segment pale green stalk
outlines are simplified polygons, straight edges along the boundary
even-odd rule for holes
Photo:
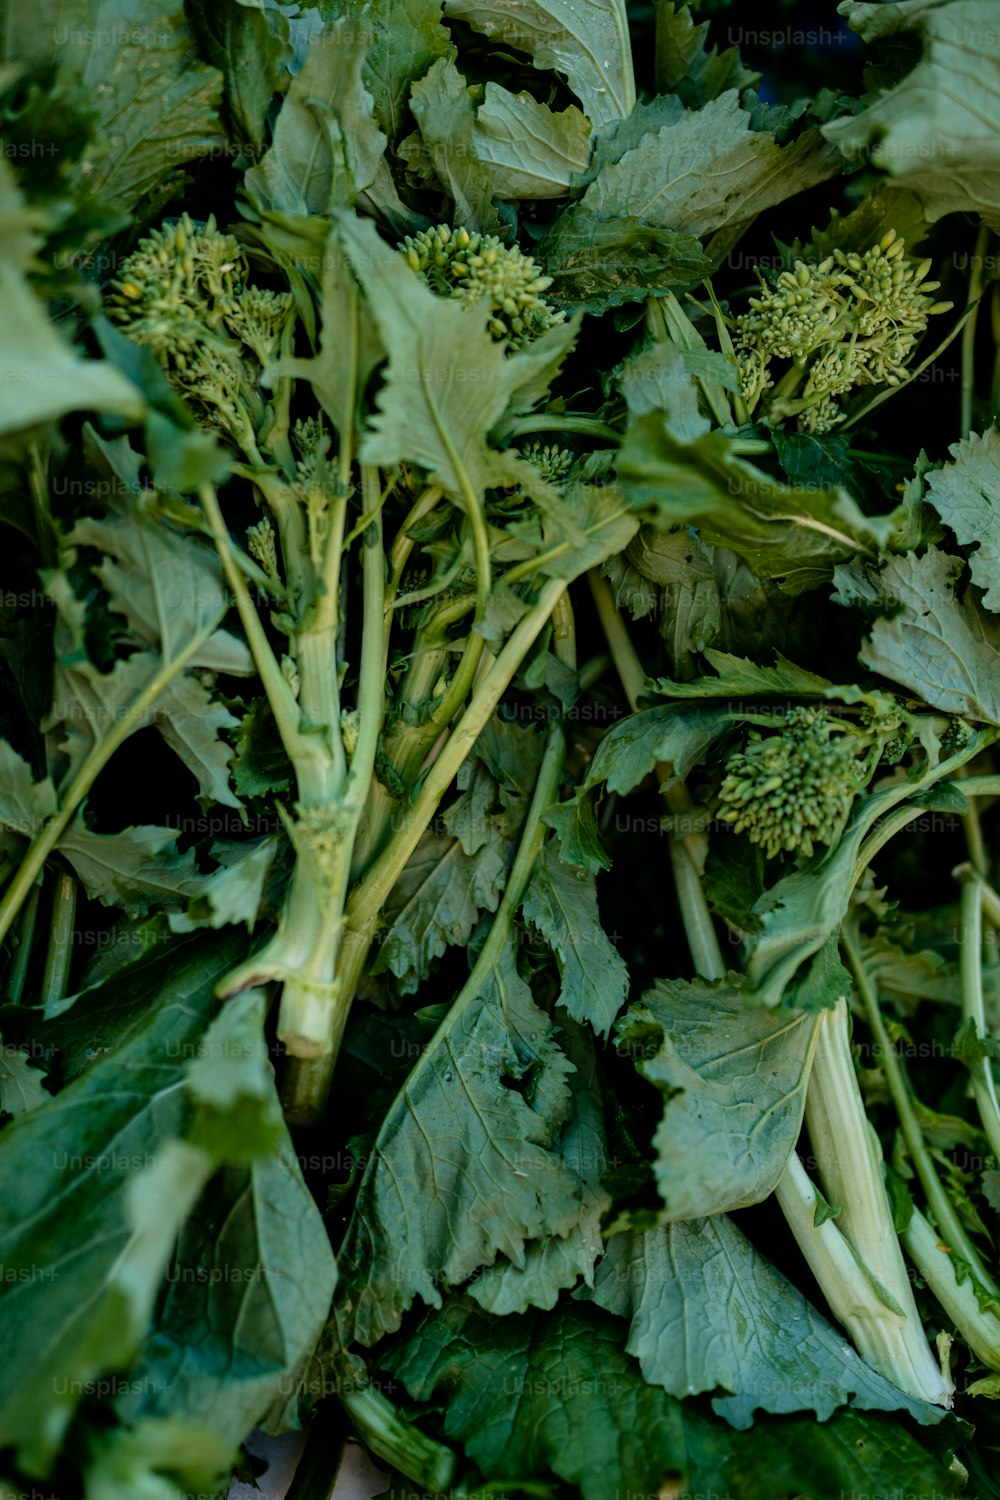
[[[695,971],[704,978],[714,979],[725,977],[726,966],[700,879],[707,851],[707,836],[697,832],[683,839],[671,838],[669,847],[673,875],[684,927]],[[622,617],[615,604],[609,583],[595,568],[588,573],[588,580],[605,636],[628,702],[634,712],[646,682],[645,674]],[[683,782],[676,782],[666,790],[665,796],[670,812],[682,817],[693,812],[693,803]],[[656,772],[662,782],[673,776],[672,767],[657,765]]]
[[[948,1195],[940,1181],[935,1166],[925,1143],[902,1066],[880,1012],[877,995],[865,969],[852,923],[847,922],[842,933],[843,948],[852,972],[857,990],[864,1004],[870,1029],[877,1045],[908,1153],[939,1227],[942,1238],[950,1245],[952,1251],[966,1262],[985,1290],[996,1296],[998,1290],[960,1221]]]
[[[989,1029],[986,1020],[982,973],[982,949],[983,883],[969,867],[958,871],[962,884],[960,914],[960,953],[959,957],[960,997],[963,1020],[971,1023],[976,1037],[981,1041],[989,1040]],[[985,1056],[967,1060],[967,1062],[980,1120],[996,1161],[1000,1164],[1000,1107],[991,1057]]]
[[[357,987],[378,926],[379,913],[443,798],[531,647],[567,592],[564,580],[549,580],[535,605],[516,626],[499,656],[480,681],[469,705],[426,774],[417,797],[402,814],[391,842],[354,887],[345,909],[345,926],[339,951],[336,981],[345,1014]],[[294,1095],[286,1094],[286,1103],[300,1123],[316,1124],[323,1116],[336,1056],[330,1053],[296,1070]],[[507,895],[518,888],[513,871],[507,884]],[[545,806],[556,798],[552,791]]]
[[[907,1328],[907,1318],[888,1307],[835,1221],[829,1218],[817,1224],[817,1213],[822,1207],[818,1193],[794,1151],[774,1193],[794,1236],[837,1321],[844,1327],[862,1358],[909,1393],[939,1405],[950,1405],[953,1385],[931,1358],[929,1364],[920,1352],[914,1364],[914,1341]]]
[[[967,1277],[959,1282],[951,1249],[941,1240],[928,1221],[918,1210],[914,1209],[908,1225],[902,1232],[903,1243],[928,1287],[971,1351],[992,1370],[1000,1371],[1000,1321],[994,1313],[980,1309],[973,1281]]]
[[[940,1403],[947,1397],[940,1370],[924,1335],[893,1220],[881,1172],[881,1147],[865,1112],[850,1047],[847,1000],[842,997],[818,1018],[818,1036],[806,1095],[805,1118],[826,1201],[838,1208],[837,1226],[883,1303],[885,1326],[876,1331],[874,1314],[865,1314],[864,1333],[880,1362],[870,1359],[880,1373],[913,1396]],[[824,1295],[828,1295],[826,1281],[820,1280]]]
[[[44,1009],[66,997],[72,961],[78,886],[75,876],[68,871],[57,871],[54,885],[48,947],[38,1003]]]

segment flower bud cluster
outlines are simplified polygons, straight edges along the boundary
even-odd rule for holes
[[[804,431],[822,433],[840,424],[845,414],[837,401],[858,386],[899,385],[907,376],[906,363],[918,345],[931,315],[948,310],[952,303],[934,301],[933,293],[941,283],[926,280],[932,262],[906,259],[904,242],[892,229],[863,254],[838,249],[817,264],[799,260],[770,286],[762,281],[761,296],[750,299],[749,310],[736,320],[736,346],[743,397],[751,413],[768,390],[774,393],[768,402],[767,417],[773,421],[795,415]],[[792,368],[775,384],[772,362],[790,360]]]
[[[565,321],[565,313],[549,304],[542,295],[553,279],[540,273],[532,257],[524,255],[517,245],[506,246],[495,236],[487,236],[464,229],[440,225],[404,239],[398,247],[412,267],[437,294],[456,298],[468,308],[488,297],[492,313],[487,326],[494,339],[506,341],[512,349],[526,346],[552,326]]]
[[[530,442],[521,451],[521,456],[536,468],[544,482],[558,485],[566,482],[575,460],[575,454],[570,450],[561,448],[554,444],[543,444],[539,442]]]
[[[230,431],[238,440],[247,435],[248,413],[240,401],[240,393],[279,352],[282,331],[293,311],[291,295],[248,285],[248,267],[242,249],[232,236],[220,233],[213,217],[198,225],[186,213],[176,222],[151,232],[124,263],[111,289],[110,313],[134,342],[152,348],[174,386],[202,408],[207,421]]]
[[[768,858],[785,851],[810,857],[816,843],[829,844],[837,840],[862,782],[851,733],[833,734],[837,721],[820,708],[796,708],[789,713],[782,733],[764,738],[754,734],[745,749],[730,756],[720,794],[719,817],[763,847]]]

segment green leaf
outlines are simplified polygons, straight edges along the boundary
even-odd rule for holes
[[[528,987],[516,972],[514,947],[509,941],[473,1002],[447,1017],[389,1110],[374,1143],[339,1258],[338,1320],[345,1331],[367,1346],[396,1329],[416,1297],[440,1307],[442,1289],[463,1282],[502,1253],[517,1267],[523,1264],[525,1241],[568,1232],[579,1216],[580,1190],[576,1177],[558,1153],[557,1139],[569,1113],[568,1060],[555,1042],[553,1022],[534,1005]]]
[[[765,890],[766,859],[761,846],[735,835],[723,841],[711,840],[702,879],[703,889],[711,910],[742,932],[752,932],[760,926],[760,920],[753,908]]]
[[[307,380],[312,384],[316,398],[340,435],[353,431],[357,417],[356,406],[370,375],[384,355],[370,311],[360,296],[348,262],[335,233],[326,233],[321,253],[322,276],[320,301],[321,327],[319,352],[311,358],[292,357],[279,360],[265,372],[263,383],[269,384],[281,376]],[[344,350],[354,346],[357,342],[357,390],[344,377]]]
[[[982,601],[985,608],[1000,613],[1000,434],[994,426],[981,435],[974,433],[949,448],[953,462],[927,474],[927,499],[963,546],[973,546],[969,559],[972,581],[985,592]]]
[[[543,819],[559,833],[561,858],[592,873],[611,864],[597,840],[595,805],[602,788],[624,794],[634,790],[658,764],[670,764],[672,774],[661,784],[664,791],[686,776],[693,767],[701,762],[710,748],[724,733],[735,717],[726,711],[669,706],[638,711],[615,724],[602,739],[584,780],[570,799],[550,809]]]
[[[129,827],[116,833],[104,835],[90,831],[79,814],[59,842],[59,849],[70,862],[83,884],[89,897],[109,906],[121,907],[130,917],[142,916],[153,906],[163,910],[178,910],[205,888],[207,878],[198,870],[192,849],[180,854],[176,848],[179,835],[177,828],[149,826]]]
[[[77,189],[127,213],[145,196],[161,191],[184,163],[226,144],[217,117],[223,77],[197,59],[181,0],[147,0],[138,16],[115,0],[48,0],[29,10],[14,0],[6,0],[0,22],[8,56],[36,64],[56,61],[61,85],[71,88],[83,87],[94,114],[93,134],[75,167]]]
[[[387,142],[373,116],[373,101],[363,85],[362,72],[372,30],[363,19],[344,17],[327,24],[311,41],[305,63],[294,78],[275,123],[272,145],[260,163],[246,174],[246,185],[265,209],[288,214],[323,214],[352,205],[363,191],[373,185]]]
[[[622,490],[615,484],[598,485],[574,484],[561,493],[556,491],[546,494],[540,503],[543,513],[541,550],[547,559],[539,571],[548,576],[564,578],[571,581],[625,547],[638,530],[638,520],[630,510]]]
[[[29,1058],[22,1050],[7,1043],[0,1042],[0,1114],[19,1116],[27,1113],[50,1100],[52,1096],[43,1088],[43,1074],[29,1065]]]
[[[227,1444],[205,1426],[175,1418],[142,1418],[133,1428],[113,1427],[91,1437],[85,1473],[87,1493],[104,1500],[131,1500],[140,1495],[146,1500],[172,1500],[180,1493],[211,1495],[223,1492],[232,1478],[234,1443]]]
[[[564,76],[596,131],[630,113],[635,97],[630,46],[624,7],[614,0],[589,0],[584,6],[563,0],[524,0],[515,8],[492,0],[445,0],[445,13],[462,19],[493,41],[514,48],[531,56],[536,68],[555,70]]]
[[[557,956],[561,979],[559,1001],[578,1022],[589,1023],[600,1036],[606,1036],[628,995],[629,979],[627,967],[601,926],[594,873],[572,868],[561,860],[550,837],[543,846],[522,907],[524,917],[540,931]]]
[[[882,815],[920,792],[920,784],[893,782],[880,791],[857,800],[839,844],[801,863],[795,872],[777,881],[759,900],[755,911],[762,922],[750,942],[747,971],[755,990],[755,999],[765,1006],[778,1006],[796,974],[838,931],[846,915],[856,880],[858,857],[865,838]],[[970,755],[976,753],[976,737],[965,747]]]
[[[0,230],[2,234],[0,258],[10,268],[19,273],[28,272],[31,268],[37,251],[44,242],[44,233],[50,222],[48,213],[43,209],[27,201],[19,186],[16,175],[6,156],[0,159]],[[4,86],[5,71],[0,64],[0,87]]]
[[[336,1281],[333,1255],[321,1217],[305,1184],[291,1141],[282,1125],[278,1148],[250,1165],[227,1168],[213,1179],[180,1236],[150,1336],[116,1408],[127,1423],[152,1417],[200,1422],[233,1451],[254,1424],[272,1425],[268,1412],[286,1408],[325,1320]]]
[[[231,736],[234,748],[231,770],[232,784],[238,796],[249,798],[287,791],[291,783],[291,766],[281,741],[271,708],[265,696],[253,699],[248,709],[241,716]]]
[[[46,590],[56,606],[56,664],[51,711],[44,726],[47,732],[60,731],[60,750],[68,758],[70,775],[152,680],[161,666],[175,658],[227,611],[228,599],[215,553],[203,539],[174,529],[155,510],[152,497],[139,483],[140,459],[124,438],[108,444],[91,431],[85,433],[86,453],[102,478],[93,482],[95,495],[106,511],[104,518],[81,517],[63,541],[62,569],[74,568],[77,547],[93,548],[102,556],[92,573],[108,592],[110,609],[121,618],[134,653],[103,674],[87,656],[84,606],[72,590],[66,570],[47,574]],[[240,807],[227,779],[232,750],[218,735],[237,721],[194,673],[205,670],[246,676],[254,670],[246,644],[221,628],[209,634],[134,728],[152,723],[198,779],[203,800]]]
[[[420,129],[419,142],[410,141],[411,150],[403,152],[412,167],[429,167],[454,203],[454,224],[470,229],[493,234],[501,229],[501,221],[492,199],[500,192],[487,163],[477,152],[476,114],[466,81],[450,57],[441,57],[434,62],[424,77],[412,85],[410,107]]]
[[[40,833],[45,822],[57,809],[57,798],[50,778],[35,782],[29,765],[6,740],[0,740],[0,827],[9,837],[3,838],[2,843],[10,846],[10,853],[20,861],[25,845]]]
[[[216,1008],[212,987],[238,955],[237,944],[193,943],[168,966],[159,962],[157,1002],[127,1042],[42,1107],[16,1120],[0,1136],[0,1162],[7,1186],[0,1212],[0,1259],[19,1276],[0,1283],[6,1343],[0,1382],[0,1443],[14,1445],[27,1472],[44,1475],[88,1382],[131,1361],[146,1331],[154,1297],[180,1225],[190,1212],[215,1163],[213,1156],[183,1140],[188,1099],[184,1086],[187,1064]]]
[[[676,682],[666,678],[656,679],[655,690],[672,699],[685,698],[716,698],[760,696],[824,698],[832,684],[825,678],[799,667],[776,650],[774,667],[759,666],[752,661],[707,647],[702,654],[717,673],[717,677],[699,677],[686,682]]]
[[[170,927],[173,932],[190,932],[201,926],[216,928],[229,924],[241,924],[252,930],[258,916],[266,882],[278,852],[279,836],[275,834],[253,842],[213,846],[213,857],[220,861],[220,868],[210,875],[202,878],[198,892],[189,902],[185,912],[170,912]]]
[[[852,978],[839,959],[839,934],[831,934],[825,940],[808,966],[787,993],[785,1003],[799,1012],[815,1014],[832,1007],[852,993]]]
[[[646,135],[617,161],[606,163],[586,191],[581,203],[599,217],[634,216],[653,226],[704,238],[709,233],[752,217],[832,175],[837,169],[837,156],[814,131],[805,132],[791,145],[779,146],[771,133],[750,130],[750,116],[740,109],[737,91],[732,90],[696,111],[686,110],[680,119]]]
[[[498,1317],[525,1311],[530,1307],[554,1308],[561,1291],[576,1286],[581,1277],[588,1288],[594,1285],[594,1268],[604,1248],[599,1224],[611,1200],[600,1184],[608,1163],[595,1043],[583,1027],[561,1017],[564,1045],[575,1070],[569,1077],[570,1114],[559,1140],[559,1152],[580,1181],[581,1198],[577,1217],[568,1232],[528,1243],[521,1266],[516,1265],[503,1256],[478,1274],[469,1287],[469,1294],[480,1307]]]
[[[672,430],[686,441],[695,440],[709,431],[711,423],[699,408],[698,390],[689,367],[684,358],[685,350],[672,340],[659,340],[630,354],[621,368],[618,383],[632,419],[658,411],[666,414]]]
[[[644,223],[639,217],[626,215],[603,218],[578,203],[564,212],[547,231],[537,247],[537,258],[553,281],[546,295],[554,302],[596,314],[620,305],[696,284],[712,269],[696,237]]]
[[[365,64],[364,77],[366,88],[373,98],[376,120],[392,142],[398,142],[403,134],[411,86],[437,58],[453,54],[454,49],[448,32],[442,23],[440,0],[374,0],[367,8],[366,18],[374,31]],[[334,0],[328,9],[354,18],[357,12],[354,0]]]
[[[840,1407],[906,1412],[920,1421],[934,1423],[946,1417],[943,1409],[909,1397],[863,1362],[851,1346],[757,1250],[725,1213],[619,1237],[598,1271],[595,1299],[604,1306],[608,1279],[624,1280],[631,1323],[626,1351],[638,1359],[644,1378],[678,1398],[721,1390],[712,1401],[713,1410],[738,1430],[749,1429],[758,1410],[777,1415],[811,1410],[822,1424]],[[616,1285],[612,1294],[616,1304],[621,1294]]]
[[[785,486],[732,452],[731,439],[717,430],[687,441],[663,413],[652,412],[633,420],[616,463],[619,480],[636,509],[647,513],[659,526],[696,525],[705,541],[730,548],[747,560],[759,578],[779,578],[786,593],[801,593],[827,580],[835,563],[885,544],[893,528],[887,518],[866,518],[848,492],[842,489],[816,490]]]
[[[929,1453],[903,1425],[897,1417],[846,1409],[822,1424],[812,1419],[788,1417],[756,1422],[749,1432],[734,1434],[726,1424],[701,1422],[696,1416],[688,1417],[688,1450],[700,1480],[696,1481],[699,1491],[732,1496],[732,1500],[774,1500],[775,1496],[809,1495],[812,1500],[844,1500],[848,1495],[877,1494],[881,1500],[899,1500],[933,1494],[946,1500],[961,1493],[966,1484],[961,1465],[951,1466]]]
[[[409,1338],[382,1357],[415,1400],[441,1405],[446,1436],[458,1440],[484,1473],[512,1480],[557,1477],[578,1488],[584,1500],[659,1495],[666,1479],[681,1496],[729,1496],[733,1500],[775,1500],[775,1496],[810,1496],[812,1500],[843,1500],[846,1495],[878,1494],[884,1500],[935,1494],[947,1500],[961,1493],[965,1476],[930,1454],[893,1416],[846,1410],[821,1423],[791,1416],[758,1421],[749,1432],[736,1432],[693,1399],[679,1403],[642,1379],[636,1363],[624,1352],[620,1322],[585,1304],[565,1304],[552,1312],[489,1319],[457,1298],[439,1314],[426,1316]]]
[[[624,1353],[618,1324],[597,1309],[581,1304],[564,1305],[547,1314],[531,1313],[496,1319],[484,1315],[464,1298],[449,1302],[442,1313],[425,1317],[405,1342],[389,1351],[382,1359],[415,1400],[443,1406],[445,1436],[458,1441],[484,1474],[503,1476],[510,1482],[553,1474],[578,1489],[584,1500],[657,1494],[665,1473],[682,1471],[685,1461],[680,1409],[663,1392],[643,1382],[636,1366]]]
[[[5,332],[0,358],[0,436],[49,423],[72,411],[95,411],[113,413],[134,422],[143,415],[144,405],[139,391],[107,361],[82,359],[52,323],[25,279],[6,260],[0,260],[0,320]]]
[[[884,42],[898,49],[900,40],[920,39],[921,59],[895,87],[883,89],[858,113],[827,123],[822,132],[848,157],[870,156],[871,162],[918,195],[931,224],[947,213],[983,214],[995,228],[1000,221],[1000,128],[997,111],[1000,100],[1000,34],[994,23],[992,8],[978,0],[901,0],[890,7],[847,0],[841,9],[851,27],[870,43]]]
[[[266,116],[274,93],[286,90],[293,56],[289,15],[280,5],[263,3],[259,0],[194,0],[187,12],[206,59],[223,74],[225,111],[236,138],[259,150],[264,141]]]
[[[858,603],[894,612],[891,618],[877,619],[860,653],[860,659],[872,670],[913,692],[934,710],[1000,725],[1000,623],[979,609],[971,596],[959,602],[955,586],[964,566],[960,560],[932,548],[921,557],[914,554],[889,558],[878,574],[856,567],[836,569],[837,603]]]
[[[448,946],[467,945],[482,911],[495,912],[505,885],[512,848],[495,818],[484,823],[485,839],[474,853],[467,853],[459,839],[428,830],[405,866],[382,910],[386,925],[371,969],[375,974],[392,971],[400,981],[400,993],[410,993],[429,975],[433,960],[444,954]]]
[[[106,513],[100,520],[88,515],[78,519],[66,537],[66,545],[92,547],[102,555],[93,572],[108,593],[108,607],[125,617],[132,640],[145,647],[158,646],[167,659],[175,658],[203,624],[226,609],[227,597],[215,551],[205,539],[175,530],[150,513],[151,494],[142,487],[139,477],[141,460],[124,437],[108,443],[89,428],[85,434],[87,457],[103,478],[93,484],[93,496]],[[199,650],[191,665],[215,671],[248,675],[252,668],[247,645],[220,629]]]
[[[664,1204],[663,1221],[671,1222],[743,1207],[762,1201],[776,1186],[799,1135],[815,1034],[815,1018],[803,1014],[773,1013],[751,1003],[740,975],[717,981],[660,980],[625,1016],[618,1029],[619,1047],[635,1055],[639,1072],[664,1094],[664,1115],[653,1140],[657,1153],[654,1170]]]
[[[655,9],[656,32],[654,66],[657,93],[677,94],[687,107],[697,108],[731,89],[751,88],[760,81],[762,75],[744,67],[737,47],[729,47],[720,54],[717,48],[706,45],[711,22],[695,23],[692,18],[690,6],[656,0]]]
[[[164,919],[159,917],[142,929],[112,929],[105,946],[99,946],[83,975],[84,984],[77,996],[48,1009],[40,1037],[62,1082],[71,1081],[128,1043],[143,1028],[159,1001],[165,966],[176,956],[182,963],[189,952],[190,939],[171,939]]]
[[[507,199],[537,200],[566,197],[575,177],[586,169],[590,157],[591,123],[574,105],[557,112],[533,99],[529,93],[513,94],[493,81],[486,85],[484,102],[477,109],[472,139],[476,154],[492,171],[494,195]]]
[[[371,224],[343,216],[338,219],[338,234],[364,288],[390,357],[386,378],[376,397],[378,411],[362,444],[363,462],[391,466],[403,460],[418,464],[453,497],[463,497],[469,481],[477,492],[509,482],[511,462],[487,445],[486,437],[525,387],[551,380],[576,336],[576,324],[558,325],[528,348],[507,356],[486,331],[487,305],[469,309],[435,295],[409,267],[405,259],[381,242]],[[519,469],[530,473],[530,466],[520,463]]]

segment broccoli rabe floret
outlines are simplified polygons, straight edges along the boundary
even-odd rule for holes
[[[951,302],[935,302],[932,294],[941,283],[926,280],[932,262],[905,259],[905,243],[892,229],[863,254],[838,249],[818,264],[800,260],[770,285],[762,282],[760,297],[750,299],[750,309],[736,320],[736,346],[743,397],[751,413],[768,390],[773,390],[766,415],[773,420],[796,414],[803,430],[820,433],[834,428],[845,416],[837,401],[857,386],[900,383],[907,377],[906,363],[926,329],[929,316],[952,307]],[[772,371],[772,361],[792,361],[792,371],[775,384]]]
[[[781,734],[752,738],[745,748],[729,757],[721,789],[718,816],[764,849],[769,858],[785,851],[811,856],[815,844],[830,844],[838,837],[862,783],[854,735],[834,733],[838,721],[823,709],[797,708],[790,711]]]
[[[549,288],[553,279],[542,274],[531,256],[525,256],[517,245],[505,246],[498,237],[441,225],[405,238],[398,246],[410,265],[438,294],[455,298],[470,308],[488,296],[492,312],[487,328],[495,339],[506,341],[511,348],[524,347],[554,325],[565,321],[565,313],[551,305],[541,294]]]

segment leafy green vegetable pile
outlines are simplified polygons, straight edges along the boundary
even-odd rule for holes
[[[0,1032],[0,1497],[210,1500],[253,1471],[244,1439],[312,1424],[291,1496],[326,1500],[351,1430],[388,1470],[394,1497],[998,1500],[1000,1361],[1000,827],[1000,29],[993,0],[848,1],[816,22],[804,4],[727,5],[609,0],[63,0],[7,1],[0,30]]]

